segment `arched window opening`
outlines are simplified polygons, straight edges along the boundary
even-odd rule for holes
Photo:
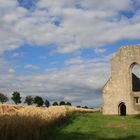
[[[136,92],[140,91],[140,70],[138,65],[137,64],[134,64],[133,68],[132,66],[132,91]]]

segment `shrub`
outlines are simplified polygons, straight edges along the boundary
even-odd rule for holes
[[[0,101],[3,105],[3,103],[8,101],[8,97],[2,93],[0,93]]]
[[[58,104],[62,105],[66,105],[67,104],[63,101],[62,101]]]
[[[82,108],[89,109],[87,108],[89,107],[85,106]]]
[[[56,106],[58,106],[58,104],[59,103],[55,102],[51,105]]]
[[[66,105],[70,106],[73,105],[69,102],[67,102]]]
[[[26,96],[25,101],[25,103],[29,104],[27,105],[32,105],[34,100],[33,101],[33,97],[31,96]]]
[[[43,97],[37,96],[34,98],[34,103],[37,104],[38,107],[43,106],[44,102],[42,98]]]
[[[21,100],[20,93],[16,91],[14,91],[12,95],[12,98],[11,99],[15,102],[13,103],[17,104],[21,103]]]
[[[50,102],[46,99],[44,104],[45,104],[46,107],[49,107],[50,106]]]

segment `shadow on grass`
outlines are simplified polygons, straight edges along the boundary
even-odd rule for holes
[[[100,135],[100,133],[93,132],[92,134],[90,131],[90,133],[86,131],[81,133],[82,132],[64,132],[63,129],[66,126],[72,123],[73,123],[74,120],[77,119],[77,114],[73,115],[71,113],[71,115],[65,118],[62,118],[57,121],[51,125],[47,124],[44,124],[44,120],[39,120],[41,119],[36,116],[32,117],[20,116],[16,115],[11,117],[12,116],[6,116],[0,117],[0,140],[140,140],[140,137],[139,137],[132,135],[124,137],[118,138],[111,138],[106,136]],[[138,117],[140,120],[140,115]],[[84,114],[85,116],[87,115],[85,114]]]
[[[72,123],[73,123],[74,119],[76,119],[79,114],[76,114],[72,116],[67,120],[65,122],[64,120],[62,124],[61,122],[59,126],[59,122],[58,124],[54,126],[53,130],[53,132],[51,128],[51,130],[48,134],[48,140],[140,140],[140,137],[134,135],[130,135],[122,137],[117,137],[116,135],[116,138],[112,137],[111,137],[100,135],[100,133],[92,132],[94,133],[89,132],[91,133],[84,131],[86,132],[80,133],[82,132],[67,132],[62,130],[65,129],[66,126]],[[140,120],[140,115],[138,116],[137,116]],[[45,139],[39,139],[42,140],[47,140]],[[85,116],[87,115],[85,114],[84,114]],[[82,115],[83,117],[83,114]]]
[[[138,114],[134,116],[134,118],[139,119],[140,119],[140,114]]]
[[[91,134],[91,133],[82,134],[82,133],[71,132],[73,133],[57,133],[53,136],[49,137],[48,140],[139,140],[140,138],[136,137],[138,136],[132,136],[134,135],[118,138],[105,138],[100,136],[95,133]]]

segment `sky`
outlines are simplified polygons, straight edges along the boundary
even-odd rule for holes
[[[110,76],[111,67],[110,60],[113,54],[117,52],[120,47],[127,45],[131,45],[140,44],[140,0],[81,0],[4,0],[0,0],[0,78],[0,91],[10,97],[13,91],[19,91],[24,99],[28,95],[36,96],[37,95],[41,96],[45,99],[47,99],[51,102],[58,101],[63,101],[70,102],[75,105],[79,105],[92,107],[96,107],[102,105],[102,88]]]

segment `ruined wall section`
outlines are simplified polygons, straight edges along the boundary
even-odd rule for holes
[[[137,112],[134,105],[134,101],[132,95],[132,83],[131,66],[135,63],[139,64],[140,62],[140,46],[136,46],[130,47],[132,46],[128,46],[121,48],[116,55],[112,58],[111,63],[112,61],[111,76],[111,77],[107,84],[105,86],[103,90],[103,101],[104,99],[103,108],[103,113],[106,114],[118,114],[118,107],[119,103],[124,102],[127,108],[127,114],[136,114]]]

